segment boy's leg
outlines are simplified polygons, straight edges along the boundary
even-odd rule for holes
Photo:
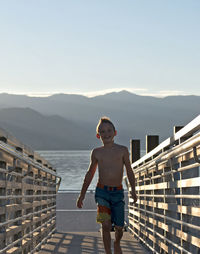
[[[117,226],[115,226],[115,234],[114,249],[114,254],[122,254],[122,251],[120,245],[120,241],[123,235],[123,227]]]
[[[123,235],[124,217],[125,217],[124,206],[124,192],[120,190],[114,193],[116,194],[113,195],[112,202],[113,202],[111,207],[112,215],[112,221],[114,222],[115,226],[115,233],[114,250],[114,254],[122,254],[122,251],[120,245],[120,241]]]
[[[102,222],[102,236],[105,250],[106,254],[112,254],[111,249],[111,237],[110,233],[112,226],[111,221],[109,220]]]

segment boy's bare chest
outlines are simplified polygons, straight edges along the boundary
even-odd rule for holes
[[[123,161],[123,156],[122,152],[118,151],[120,152],[112,151],[104,151],[106,152],[101,152],[98,157],[97,160],[98,158],[98,163],[103,164],[113,164],[118,163]]]

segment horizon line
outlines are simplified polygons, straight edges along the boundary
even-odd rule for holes
[[[99,91],[89,92],[84,92],[80,93],[74,92],[68,93],[62,92],[42,93],[17,93],[19,92],[14,93],[4,92],[0,92],[0,94],[17,95],[21,95],[31,97],[36,97],[40,98],[45,97],[50,97],[54,95],[60,95],[58,94],[69,95],[77,95],[84,96],[89,98],[93,98],[98,96],[107,95],[105,94],[115,93],[126,92],[140,96],[146,96],[158,98],[163,98],[171,96],[200,96],[200,95],[192,94],[187,93],[183,91],[179,91],[175,90],[176,91],[170,90],[161,90],[156,93],[154,92],[148,92],[148,90],[146,89],[141,89],[137,88],[135,89],[125,88],[122,88],[118,89],[108,89]],[[137,91],[141,91],[142,92],[137,92]]]

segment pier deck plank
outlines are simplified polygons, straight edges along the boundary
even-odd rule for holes
[[[42,247],[38,254],[50,254],[54,253],[61,254],[101,254],[105,253],[104,251],[103,244],[100,232],[65,232],[67,233],[56,232],[52,236],[47,242],[46,244],[42,245]],[[145,254],[150,253],[145,249],[144,249],[138,241],[128,232],[124,232],[123,239],[122,237],[121,244],[123,254]],[[114,234],[112,231],[111,235],[113,240],[114,238]],[[112,241],[112,247],[113,243]]]

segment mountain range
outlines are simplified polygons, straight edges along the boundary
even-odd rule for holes
[[[177,125],[180,126],[185,125],[199,114],[200,102],[200,96],[170,96],[163,98],[159,98],[147,96],[141,96],[125,91],[120,91],[90,98],[81,95],[65,94],[57,94],[47,97],[31,97],[23,95],[0,94],[0,127],[5,129],[21,141],[26,144],[37,150],[72,150],[91,149],[96,146],[101,145],[95,136],[96,132],[96,126],[100,117],[105,116],[110,117],[118,131],[116,142],[128,146],[131,138],[136,139],[141,139],[141,143],[143,150],[145,145],[145,135],[159,135],[160,142],[173,134],[173,126]]]

